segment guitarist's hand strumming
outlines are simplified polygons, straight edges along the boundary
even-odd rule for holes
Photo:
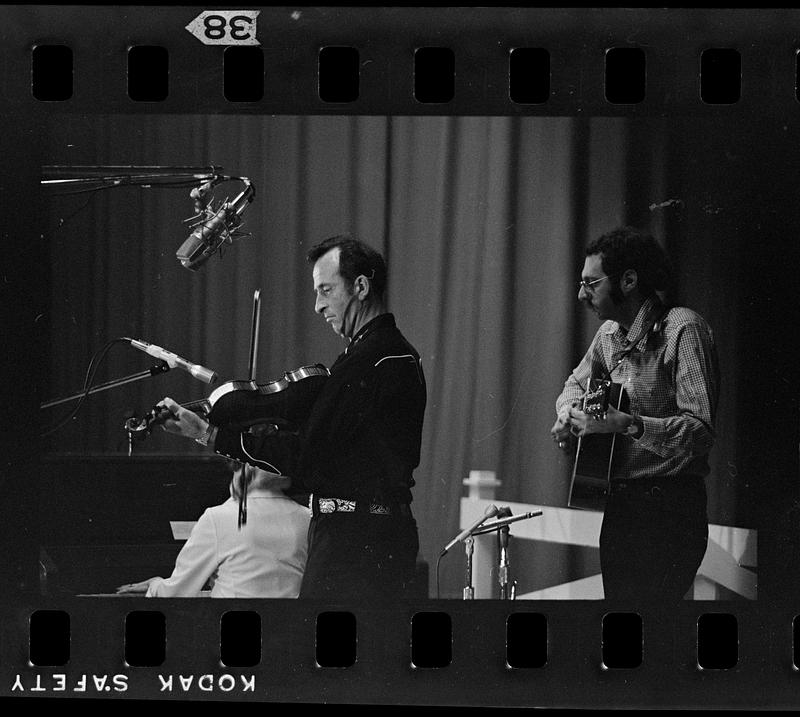
[[[571,432],[571,424],[569,412],[574,408],[579,408],[582,403],[576,399],[570,406],[565,406],[559,414],[555,423],[550,431],[554,441],[559,448],[565,451],[569,451],[573,446],[573,435]]]
[[[625,433],[632,422],[633,417],[609,405],[605,417],[591,415],[586,413],[578,407],[570,407],[568,420],[570,425],[569,430],[576,436],[580,437],[586,435],[605,433]]]

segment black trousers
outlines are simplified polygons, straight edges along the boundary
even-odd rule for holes
[[[706,487],[702,478],[692,476],[639,479],[628,481],[613,481],[606,505],[600,537],[600,560],[605,598],[609,600],[675,602],[680,601],[691,587],[706,550],[708,531]]]
[[[412,517],[397,515],[379,515],[358,512],[348,513],[338,512],[314,515],[310,522],[308,557],[299,597],[303,599],[316,599],[331,602],[370,602],[382,604],[410,597],[414,579],[419,542],[416,523]]]

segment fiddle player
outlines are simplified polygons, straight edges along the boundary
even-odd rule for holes
[[[228,426],[214,426],[166,397],[161,404],[173,414],[164,422],[164,429],[195,439],[221,454],[293,477],[293,490],[310,492],[311,517],[307,563],[300,592],[300,598],[349,601],[388,600],[406,597],[414,577],[418,544],[417,526],[411,511],[413,471],[419,464],[422,428],[426,399],[426,385],[418,353],[397,328],[393,314],[387,312],[385,296],[387,273],[382,254],[346,234],[326,239],[308,252],[316,298],[315,309],[348,345],[335,361],[299,433],[285,431],[239,432]]]
[[[607,233],[588,245],[577,298],[603,321],[582,360],[567,380],[556,403],[557,419],[550,432],[560,448],[569,449],[572,435],[617,434],[599,545],[605,599],[679,601],[690,588],[705,553],[708,533],[705,478],[710,472],[708,457],[714,441],[714,422],[719,390],[718,356],[712,333],[704,318],[686,307],[664,307],[657,292],[667,287],[670,266],[665,253],[654,238],[627,226]],[[581,399],[590,379],[610,372],[612,381],[622,384],[631,405],[625,412],[610,405],[605,419],[590,418],[582,409]]]

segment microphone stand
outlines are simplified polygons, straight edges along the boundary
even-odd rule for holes
[[[512,586],[512,592],[510,597],[509,593],[509,578],[510,566],[508,556],[508,551],[510,536],[510,530],[507,525],[498,529],[497,536],[499,556],[498,577],[500,588],[500,599],[513,599],[514,588]]]
[[[105,391],[120,386],[164,373],[170,370],[169,364],[163,360],[158,360],[154,365],[147,370],[143,371],[123,377],[111,380],[91,388],[88,392],[83,391],[64,398],[50,401],[40,404],[40,409],[48,408],[81,398],[84,396]],[[133,452],[134,436],[134,432],[128,429],[128,457],[132,456]]]
[[[516,581],[510,581],[509,543],[511,538],[509,524],[520,520],[524,520],[542,515],[542,510],[502,519],[494,525],[490,524],[482,526],[474,531],[469,539],[472,540],[473,536],[494,531],[497,531],[498,553],[498,580],[500,587],[500,599],[515,600]]]
[[[472,561],[474,544],[474,537],[471,535],[464,540],[466,553],[466,585],[463,590],[463,600],[470,600],[474,599],[474,588],[472,584]]]
[[[138,186],[148,188],[153,186],[180,187],[191,186],[203,181],[219,182],[222,177],[224,169],[218,166],[203,166],[119,165],[48,165],[42,167],[42,188],[51,189],[56,193],[68,194],[99,189],[106,189],[126,185]]]
[[[40,404],[40,409],[48,408],[78,399],[85,395],[89,395],[160,374],[170,370],[168,363],[160,359],[154,366],[147,370],[121,378],[111,380],[91,388],[88,392],[82,391],[71,396],[60,399],[54,400]]]

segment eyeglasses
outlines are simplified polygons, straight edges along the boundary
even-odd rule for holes
[[[614,275],[607,275],[591,281],[584,280],[580,280],[578,283],[579,292],[581,288],[588,292],[594,292],[593,285],[597,284],[605,279],[610,279]]]

